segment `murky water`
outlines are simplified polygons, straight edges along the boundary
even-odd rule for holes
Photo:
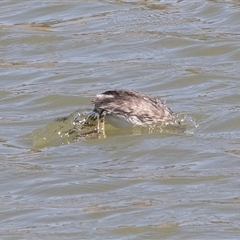
[[[240,85],[240,1],[137,1],[92,1],[69,2],[57,1],[37,3],[33,1],[1,1],[0,6],[0,122],[1,126],[0,145],[0,224],[0,239],[239,239],[240,227],[239,209],[240,205],[240,97],[239,93]],[[105,139],[92,138],[75,141],[57,133],[60,126],[65,132],[72,127],[68,122],[60,125],[54,121],[77,112],[84,115],[92,110],[91,100],[95,94],[114,88],[126,88],[133,89],[162,98],[174,112],[186,117],[187,122],[196,121],[197,128],[190,127],[188,132],[167,131],[141,134],[108,127]],[[38,141],[47,136],[49,141]]]

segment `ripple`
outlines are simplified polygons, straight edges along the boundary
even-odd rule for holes
[[[34,1],[1,1],[0,29],[1,51],[0,68],[1,132],[0,141],[1,219],[0,234],[5,238],[35,239],[41,237],[58,239],[64,236],[69,239],[90,239],[94,238],[105,239],[157,239],[161,236],[166,239],[192,239],[196,238],[233,239],[239,238],[239,176],[239,62],[240,58],[239,49],[240,40],[239,3],[233,0],[197,1],[137,0],[74,1],[41,2],[38,6]],[[106,139],[90,138],[77,139],[80,132],[96,128],[92,125],[82,129],[83,122],[90,111],[91,98],[96,94],[113,88],[129,88],[155,95],[167,100],[169,106],[175,111],[183,128],[164,128],[155,129],[141,128],[121,130],[108,126]]]

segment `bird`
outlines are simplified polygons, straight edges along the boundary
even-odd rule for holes
[[[98,121],[96,131],[105,135],[105,123],[108,123],[117,128],[133,126],[145,126],[158,124],[163,125],[172,125],[176,124],[173,112],[162,100],[156,98],[146,94],[134,90],[116,89],[114,90],[109,90],[95,96],[93,100],[94,107],[93,112],[88,115],[89,119]]]

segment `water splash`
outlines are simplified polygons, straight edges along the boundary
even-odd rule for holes
[[[176,122],[182,127],[185,127],[185,134],[189,135],[193,135],[194,134],[196,130],[199,126],[197,123],[195,118],[191,116],[184,114],[179,113],[175,115]]]
[[[165,122],[152,125],[140,126],[134,126],[133,129],[133,134],[147,134],[145,133],[152,134],[161,133],[183,135],[193,135],[198,127],[198,125],[195,118],[191,116],[183,114],[175,114],[175,124],[170,124]]]
[[[33,139],[33,148],[41,149],[47,147],[57,146],[74,142],[78,140],[80,136],[84,136],[87,138],[86,132],[96,132],[95,128],[95,124],[91,123],[91,121],[86,121],[88,114],[86,113],[81,113],[78,111],[73,113],[66,117],[58,118],[54,120],[48,124],[43,128],[34,130],[31,134]]]
[[[97,126],[96,119],[92,117],[92,113],[82,113],[79,111],[77,111],[66,117],[58,118],[54,120],[48,124],[43,128],[34,130],[31,134],[34,149],[41,149],[47,147],[57,146],[61,145],[68,144],[81,140],[95,139],[100,138],[96,126]],[[181,114],[176,114],[175,117],[176,124],[174,125],[160,124],[148,126],[135,126],[131,128],[125,129],[115,129],[114,133],[116,134],[120,132],[134,135],[145,134],[163,133],[174,134],[193,135],[198,125],[193,117],[187,115]],[[108,130],[112,131],[111,130],[111,126],[107,125],[106,128],[106,133],[108,136]]]

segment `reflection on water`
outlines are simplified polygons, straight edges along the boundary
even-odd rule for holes
[[[38,3],[26,0],[17,1],[1,0],[0,5],[0,122],[1,126],[0,137],[0,235],[2,239],[123,239],[239,239],[240,225],[239,209],[240,205],[239,183],[240,171],[239,89],[240,35],[239,1],[233,0],[172,1],[168,0],[122,0],[42,1]],[[179,127],[167,126],[136,127],[124,129],[117,129],[108,124],[106,128],[106,138],[100,138],[96,132],[96,122],[88,122],[84,111],[93,109],[89,106],[93,95],[107,90],[118,88],[133,89],[165,99],[172,110],[177,113],[176,117],[180,123]]]
[[[81,130],[81,124],[74,124],[75,122],[74,121],[78,113],[73,113],[67,117],[59,118],[51,122],[44,127],[45,128],[35,130],[32,132],[33,142],[33,147],[36,148],[41,148],[55,146],[66,144],[76,141],[77,136]],[[81,118],[84,120],[85,117]]]
[[[97,132],[97,120],[93,120],[89,118],[89,114],[82,113],[79,111],[77,111],[66,117],[58,118],[48,124],[43,128],[34,130],[31,134],[24,135],[24,138],[31,137],[33,142],[33,148],[38,149],[72,143],[81,140],[87,140],[99,138],[102,138],[103,136]],[[160,133],[177,134],[193,134],[195,129],[198,127],[193,117],[188,116],[181,114],[176,114],[175,120],[177,124],[175,125],[170,125],[138,126],[128,127],[124,128],[116,129],[109,125],[106,125],[106,136],[109,136],[119,134],[131,134],[135,135],[142,134],[155,134]]]
[[[33,143],[33,148],[38,149],[46,147],[58,146],[75,142],[79,140],[85,140],[93,138],[97,138],[98,136],[96,128],[96,123],[92,122],[88,119],[88,114],[80,113],[78,111],[73,113],[66,117],[58,118],[48,124],[43,128],[34,130],[31,134],[26,134],[25,138],[31,136]]]

